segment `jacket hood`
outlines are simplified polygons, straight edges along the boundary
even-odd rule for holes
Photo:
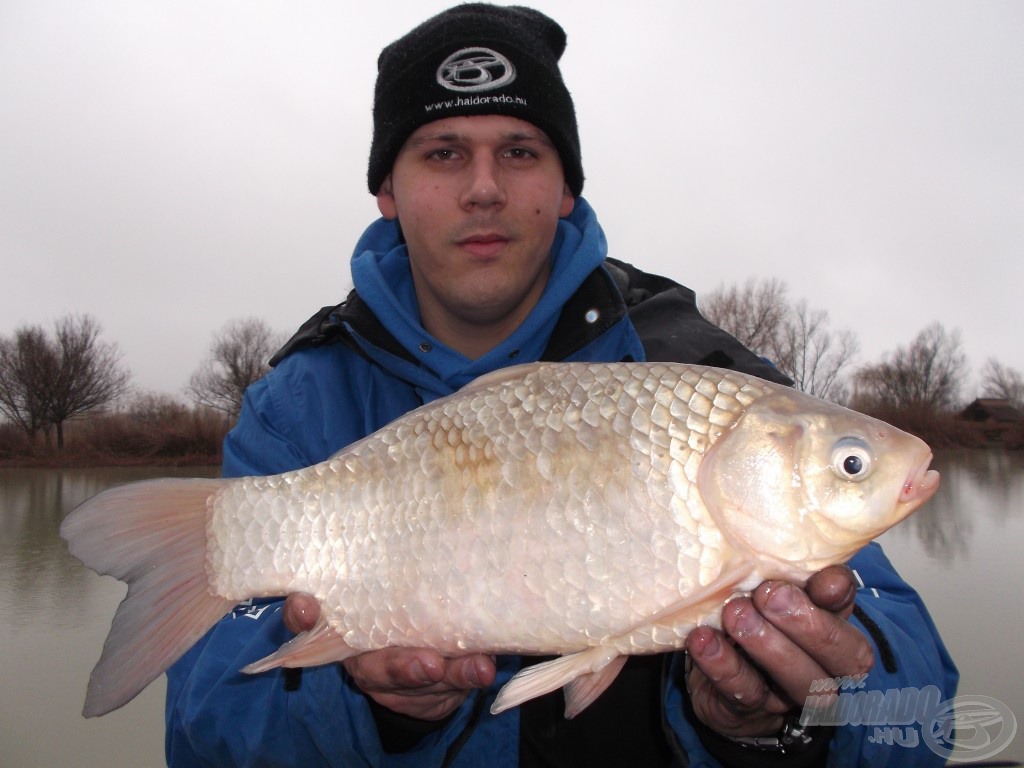
[[[428,371],[445,385],[441,388],[454,391],[478,376],[514,361],[528,361],[540,358],[563,307],[589,275],[604,261],[607,251],[606,239],[593,210],[583,198],[577,198],[572,213],[559,221],[552,249],[552,274],[538,304],[523,323],[503,342],[481,358],[473,360],[447,346],[432,336],[422,327],[406,248],[396,221],[380,219],[369,226],[357,244],[351,262],[354,288],[390,334],[419,364],[418,378]]]

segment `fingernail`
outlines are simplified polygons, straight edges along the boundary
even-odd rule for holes
[[[738,609],[735,614],[736,618],[734,636],[738,638],[744,638],[763,634],[764,628],[764,623],[762,618],[758,612],[752,605],[743,609]]]
[[[420,659],[414,659],[411,663],[409,669],[413,680],[421,684],[426,684],[432,682],[428,675],[425,667]]]
[[[787,616],[792,614],[796,607],[795,593],[793,587],[787,584],[784,584],[777,587],[773,588],[769,594],[765,604],[766,611],[777,616]]]
[[[469,683],[474,687],[481,687],[481,677],[477,660],[473,659],[469,665],[468,675],[467,675]]]
[[[706,659],[710,660],[719,655],[721,649],[721,645],[717,634],[711,634],[709,639],[703,644],[699,650],[699,655],[702,659]]]

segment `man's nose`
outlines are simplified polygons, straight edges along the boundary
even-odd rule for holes
[[[481,155],[473,159],[468,168],[468,174],[464,190],[462,203],[464,207],[481,207],[502,206],[505,201],[505,191],[502,170],[498,159],[488,155]]]

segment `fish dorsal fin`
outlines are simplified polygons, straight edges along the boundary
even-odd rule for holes
[[[321,616],[316,625],[311,629],[298,635],[284,644],[274,653],[244,667],[242,671],[249,674],[262,672],[278,667],[301,667],[314,666],[343,660],[359,653],[344,642],[343,638],[333,630]]]
[[[551,363],[533,362],[498,369],[484,374],[471,381],[459,390],[460,393],[470,392],[475,390],[487,388],[513,380],[520,380],[533,371]]]

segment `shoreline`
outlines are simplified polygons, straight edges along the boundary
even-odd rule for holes
[[[221,462],[221,455],[189,455],[177,457],[158,457],[152,456],[128,457],[106,456],[59,456],[0,458],[0,469],[61,469],[84,468],[139,467],[152,467],[219,466]]]

